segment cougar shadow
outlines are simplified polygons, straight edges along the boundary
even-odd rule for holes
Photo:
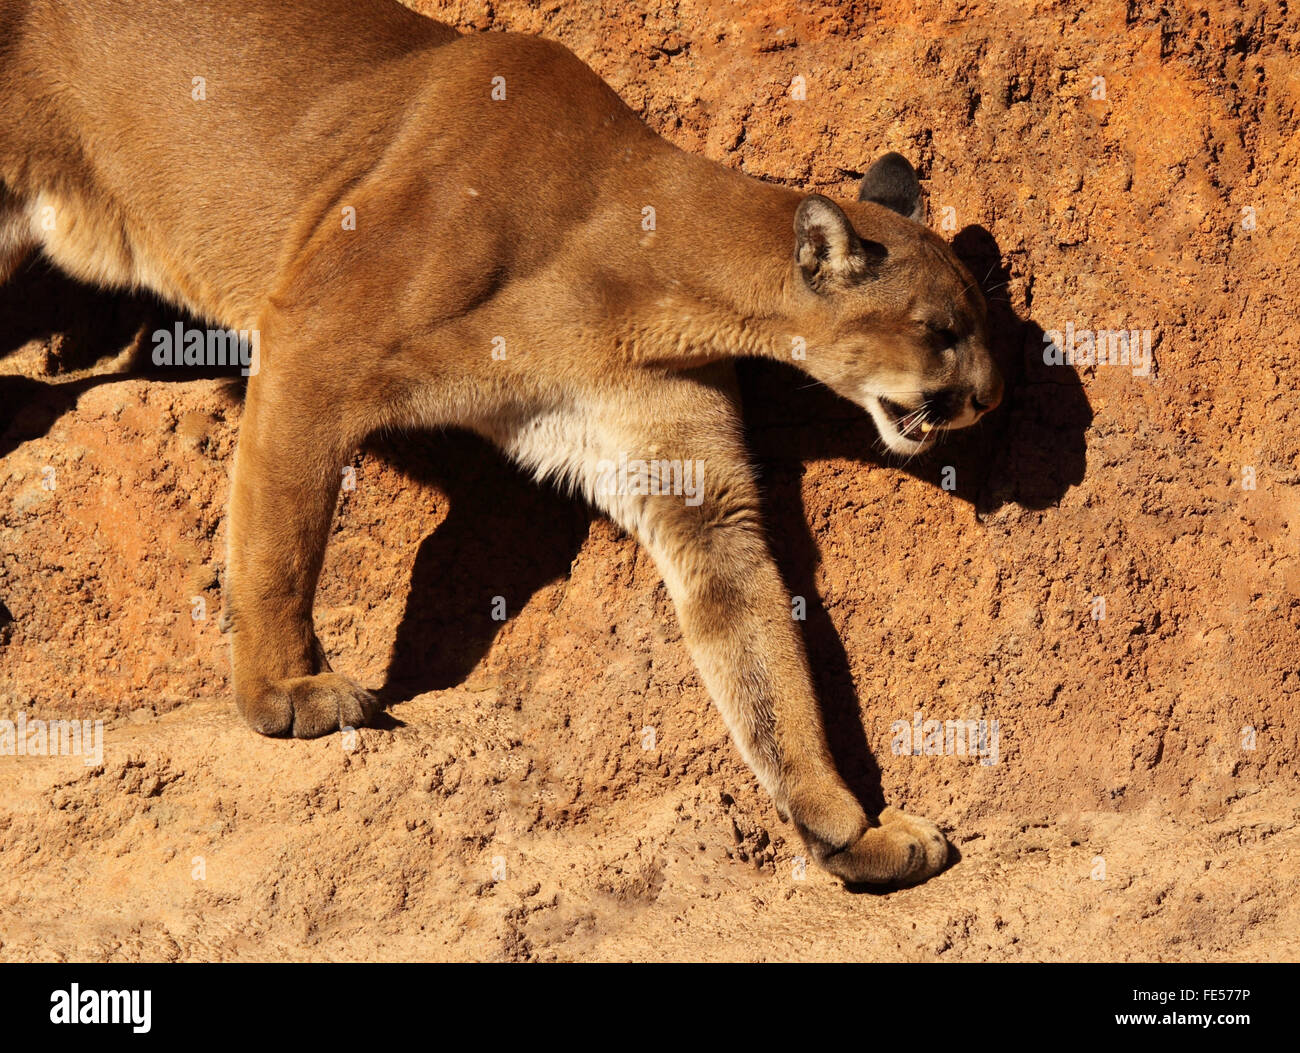
[[[510,463],[485,440],[464,432],[410,434],[368,443],[366,448],[415,482],[441,491],[449,505],[445,519],[419,544],[410,578],[404,613],[398,627],[380,696],[387,707],[425,692],[456,686],[464,681],[487,652],[500,629],[544,586],[567,575],[588,534],[594,513],[582,502],[538,483]]]
[[[1092,420],[1091,408],[1074,367],[1043,365],[1044,331],[1029,317],[1019,317],[1003,290],[1011,278],[993,236],[982,227],[968,227],[957,235],[952,246],[988,294],[990,349],[1007,383],[1003,403],[975,428],[948,434],[933,451],[905,463],[885,451],[867,414],[792,368],[772,362],[745,362],[739,371],[749,447],[758,467],[772,549],[792,594],[806,598],[805,641],[833,755],[849,786],[873,815],[884,806],[880,770],[869,745],[847,653],[814,583],[821,554],[802,500],[802,468],[807,461],[840,458],[867,462],[885,471],[902,472],[945,491],[972,508],[972,527],[1007,504],[1038,510],[1055,505],[1086,471],[1086,432]]]
[[[166,369],[153,366],[147,333],[181,322],[187,328],[205,329],[208,325],[148,294],[128,294],[97,289],[65,276],[36,253],[16,270],[7,282],[0,283],[0,360],[6,359],[33,341],[42,342],[41,376],[0,374],[0,458],[25,442],[45,436],[55,422],[75,406],[82,393],[92,388],[129,379],[185,381],[226,377],[237,383],[242,398],[242,380],[238,367]],[[80,373],[121,354],[125,359],[110,371],[69,379],[68,374]]]

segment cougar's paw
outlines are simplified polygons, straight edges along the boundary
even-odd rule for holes
[[[872,826],[861,812],[834,811],[806,830],[805,835],[822,866],[848,884],[913,885],[940,872],[948,860],[948,841],[934,824],[890,808],[880,814],[879,824]],[[843,821],[832,825],[826,821],[832,816]]]
[[[849,883],[910,885],[926,880],[944,868],[949,854],[948,842],[937,826],[929,821],[909,816],[890,806],[881,813],[878,826],[867,827],[852,844],[823,858],[822,865]]]
[[[381,708],[375,696],[346,677],[330,672],[288,679],[265,684],[254,696],[238,700],[240,711],[253,729],[267,736],[291,734],[298,738],[319,737],[341,728],[365,726]]]
[[[879,814],[878,821],[882,828],[899,829],[904,831],[923,845],[925,852],[925,864],[921,872],[911,880],[922,881],[941,871],[946,865],[949,855],[949,843],[939,827],[931,821],[904,813],[890,805]]]

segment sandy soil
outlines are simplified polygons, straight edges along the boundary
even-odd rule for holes
[[[808,598],[808,641],[841,766],[867,802],[890,801],[940,822],[956,846],[952,868],[918,889],[858,895],[798,861],[802,848],[741,763],[691,666],[655,568],[630,540],[577,504],[532,486],[475,439],[438,435],[369,446],[342,503],[317,605],[317,629],[337,668],[383,690],[393,704],[382,727],[311,742],[264,741],[243,729],[228,699],[228,658],[219,628],[225,497],[240,411],[239,384],[227,377],[151,376],[139,368],[141,334],[175,318],[150,302],[95,294],[30,265],[0,295],[0,718],[104,720],[102,765],[76,757],[0,757],[0,959],[1293,959],[1300,956],[1296,691],[1300,681],[1300,427],[1295,394],[1300,324],[1282,283],[1297,267],[1300,18],[1272,3],[1054,5],[927,0],[811,4],[671,2],[642,17],[609,0],[416,4],[465,28],[538,32],[567,43],[673,142],[760,177],[844,197],[877,153],[898,148],[919,164],[932,207],[989,292],[1010,397],[987,424],[906,467],[881,458],[866,415],[775,366],[744,371],[746,407],[776,550],[793,591]],[[1045,366],[1042,333],[1075,328],[1150,330],[1156,363],[1147,377],[1121,366]],[[921,719],[998,721],[998,760],[893,752],[893,724]],[[493,596],[506,597],[509,620],[491,620]]]

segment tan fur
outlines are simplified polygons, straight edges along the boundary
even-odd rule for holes
[[[659,565],[701,674],[746,761],[825,867],[849,881],[919,881],[944,865],[947,843],[934,825],[888,810],[872,823],[834,768],[786,589],[768,551],[729,372],[740,355],[789,360],[873,414],[891,448],[910,454],[929,441],[901,430],[882,398],[905,410],[951,395],[946,427],[968,425],[1000,399],[1001,383],[986,351],[984,300],[944,242],[905,216],[869,202],[840,205],[764,184],[676,149],[649,130],[596,75],[559,44],[509,33],[464,36],[386,0],[0,0],[0,279],[35,246],[71,274],[107,286],[148,289],[224,327],[260,331],[262,366],[249,385],[231,496],[227,595],[237,707],[264,734],[318,735],[367,720],[373,697],[330,669],[312,630],[312,604],[343,465],[363,438],[380,428],[458,426],[484,434],[520,463],[583,494],[639,539]],[[703,501],[604,492],[597,465],[620,456],[704,461]],[[191,98],[195,76],[205,78],[207,100]],[[356,209],[356,230],[343,229],[343,208]],[[493,99],[494,78],[504,78],[506,99]]]

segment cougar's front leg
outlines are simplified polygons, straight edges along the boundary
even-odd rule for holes
[[[293,383],[286,355],[280,354],[271,367],[251,378],[241,426],[231,495],[225,621],[232,633],[234,691],[239,711],[252,727],[263,734],[314,737],[342,727],[364,725],[377,709],[375,698],[346,677],[332,673],[313,631],[313,600],[340,484],[341,468],[353,449],[341,412],[309,371]]]
[[[936,825],[887,809],[874,824],[833,765],[801,638],[791,614],[791,600],[766,544],[757,495],[731,399],[724,389],[683,381],[666,390],[628,399],[600,430],[601,457],[585,459],[595,499],[646,546],[663,574],[695,662],[740,751],[783,814],[793,820],[814,857],[827,869],[849,882],[898,883],[921,881],[944,867],[948,844]],[[622,463],[620,453],[631,461],[658,462],[650,486],[629,486],[609,465]],[[690,480],[697,493],[674,493],[662,482],[665,470]],[[659,489],[648,496],[616,491]]]

